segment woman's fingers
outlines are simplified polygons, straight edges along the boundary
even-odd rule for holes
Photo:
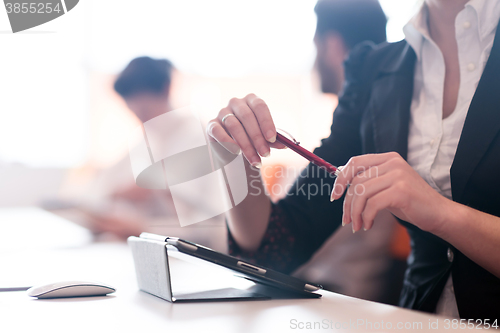
[[[353,199],[357,195],[374,193],[371,191],[366,192],[366,188],[372,185],[372,180],[385,175],[392,170],[392,164],[387,162],[375,167],[369,168],[369,169],[359,173],[354,177],[349,185],[350,192],[348,190],[344,200],[344,206],[347,209],[344,211],[343,222],[344,225],[350,223],[352,219],[352,205]],[[342,191],[337,187],[338,192],[344,192],[342,189]],[[354,229],[354,224],[353,226],[353,230],[359,230],[359,228]]]
[[[359,156],[351,159],[341,171],[336,181],[332,194],[334,200],[340,198],[345,191],[344,212],[342,221],[344,225],[352,222],[352,228],[355,233],[362,228],[370,229],[377,214],[382,210],[386,209],[398,218],[413,224],[423,230],[435,230],[443,222],[441,204],[450,201],[437,192],[397,153],[378,154]]]
[[[395,153],[385,153],[387,154],[369,155],[361,156],[351,159],[338,177],[331,197],[340,197],[344,191],[346,192],[344,203],[342,221],[343,225],[352,223],[353,233],[362,229],[367,230],[371,228],[376,215],[379,211],[387,208],[393,213],[399,216],[405,216],[407,208],[412,206],[410,197],[413,196],[418,199],[426,197],[418,194],[420,190],[427,191],[428,189],[421,186],[423,181],[399,154]],[[338,190],[344,185],[347,189]]]
[[[391,206],[395,205],[395,200],[394,195],[390,189],[386,189],[381,191],[368,199],[366,202],[365,207],[362,214],[364,226],[365,230],[369,230],[372,226],[375,218],[379,212]]]
[[[364,227],[367,231],[371,226],[372,221],[364,225],[363,212],[368,199],[391,186],[392,179],[387,175],[398,167],[399,159],[403,159],[396,153],[387,153],[383,154],[373,154],[360,156],[351,158],[347,164],[343,166],[335,182],[331,195],[331,199],[335,200],[339,198],[346,192],[343,207],[342,225],[346,225],[352,222],[352,228],[354,233]]]
[[[207,133],[229,151],[235,154],[241,151],[250,164],[259,167],[261,164],[261,156],[266,157],[270,155],[270,147],[280,149],[287,148],[282,144],[276,141],[276,129],[268,107],[265,102],[254,94],[250,94],[242,99],[232,98],[227,107],[220,111],[216,119],[212,120],[207,128]]]
[[[217,121],[213,120],[209,122],[207,128],[207,132],[210,138],[216,141],[221,145],[227,150],[233,154],[237,155],[241,152],[240,148],[236,142],[230,137],[222,126]]]
[[[230,116],[225,118],[223,125],[223,127],[228,134],[233,138],[236,143],[240,148],[243,154],[250,164],[257,167],[261,167],[261,161],[260,157],[249,138],[245,129],[242,124],[236,116]],[[231,114],[229,108],[224,108],[219,114],[220,122],[227,114]]]
[[[336,200],[341,197],[347,187],[357,175],[366,171],[377,173],[380,165],[391,160],[401,159],[400,155],[394,152],[389,153],[375,154],[368,154],[351,158],[347,164],[342,169],[335,181],[331,197],[332,200]]]
[[[260,156],[265,157],[269,156],[270,152],[270,148],[268,142],[264,137],[261,130],[260,126],[255,114],[255,110],[251,109],[245,100],[237,99],[232,99],[229,104],[234,114],[239,121],[243,127],[245,131],[253,146]],[[234,117],[230,117],[226,119],[226,123],[231,119],[228,119]],[[227,124],[222,124],[225,126]]]
[[[276,142],[276,128],[268,107],[266,103],[260,98],[253,94],[248,94],[245,98],[247,104],[253,112],[259,124],[261,132],[267,142],[272,143]]]
[[[364,182],[350,187],[353,187],[353,195],[349,196],[350,200],[346,205],[346,210],[344,214],[348,215],[352,223],[353,232],[357,232],[363,228],[367,230],[372,227],[369,220],[365,221],[364,217],[364,213],[367,201],[381,192],[387,189],[391,186],[392,180],[389,172],[383,176],[372,178]]]

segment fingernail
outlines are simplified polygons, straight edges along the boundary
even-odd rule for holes
[[[346,225],[344,221],[342,221],[342,227]]]
[[[364,226],[363,229],[364,231],[368,231],[368,228],[367,230]]]
[[[353,235],[356,231],[355,232],[354,228],[352,229],[353,233]]]
[[[269,157],[270,156],[270,152],[268,151],[267,151],[263,154],[260,155],[264,157]]]
[[[330,201],[333,202],[335,199],[335,190],[334,192],[335,187],[333,187],[332,190],[330,197]]]
[[[251,166],[257,167],[255,168],[261,169],[262,165],[260,162],[256,162],[251,164],[253,165]]]
[[[269,130],[266,135],[267,140],[272,143],[274,143],[276,140],[276,136],[273,131]]]

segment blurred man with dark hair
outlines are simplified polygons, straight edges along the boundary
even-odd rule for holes
[[[138,235],[144,231],[177,236],[190,239],[195,242],[222,250],[225,246],[221,245],[225,236],[225,228],[223,222],[223,216],[216,216],[201,223],[201,228],[181,228],[176,210],[198,212],[200,206],[197,195],[176,196],[175,207],[170,191],[166,189],[143,189],[136,185],[132,172],[129,153],[122,160],[111,168],[104,171],[100,178],[105,189],[109,192],[102,201],[108,205],[99,209],[100,214],[93,214],[94,229],[110,233],[121,238],[125,238],[131,235]],[[114,84],[114,89],[123,99],[128,107],[138,118],[143,123],[173,110],[170,101],[170,91],[174,67],[168,59],[155,59],[148,57],[139,57],[132,60],[117,77]],[[182,126],[189,126],[189,122],[183,125],[178,122],[169,126],[162,126],[161,131],[158,135],[164,143],[176,142],[178,133],[187,130]]]
[[[91,189],[86,192],[91,193],[90,197],[85,197],[79,208],[85,213],[87,226],[96,233],[110,234],[124,239],[131,235],[137,235],[150,227],[146,221],[155,218],[176,219],[175,209],[169,192],[164,190],[147,190],[136,186],[132,173],[128,154],[111,167],[98,172],[91,182]],[[128,107],[142,123],[172,110],[170,102],[170,88],[172,80],[173,66],[168,59],[155,59],[144,56],[133,59],[116,78],[113,88],[123,99]]]
[[[206,221],[205,227],[200,228],[181,228],[177,214],[176,209],[197,211],[194,207],[200,207],[196,195],[182,197],[176,196],[175,206],[169,189],[143,189],[136,185],[132,171],[128,152],[120,161],[110,168],[103,170],[95,180],[94,186],[97,191],[89,191],[95,204],[88,206],[85,211],[89,217],[90,228],[99,233],[109,234],[124,239],[131,235],[138,235],[144,231],[162,234],[167,234],[190,239],[198,243],[217,248],[221,251],[225,229],[222,216],[216,216]],[[140,57],[132,60],[117,77],[114,83],[114,89],[123,99],[128,107],[138,118],[143,123],[168,112],[172,111],[170,100],[170,91],[174,67],[168,59],[155,59],[148,57]],[[175,141],[177,133],[184,131],[182,127],[178,122],[169,127],[162,127],[160,136],[165,143]],[[210,230],[206,229],[206,225],[210,225]],[[100,197],[95,195],[96,192],[100,193]]]
[[[378,227],[372,229],[371,233],[352,233],[350,229],[340,228],[333,234],[311,260],[296,272],[299,277],[322,284],[328,289],[348,295],[370,300],[393,304],[397,302],[404,269],[404,261],[401,269],[395,269],[390,251],[391,242],[397,223],[390,214],[378,217]],[[377,44],[386,42],[386,16],[377,0],[319,0],[315,7],[317,18],[317,25],[314,40],[317,50],[315,66],[320,78],[322,92],[338,95],[342,88],[344,80],[344,69],[343,64],[351,49],[361,42],[368,41]],[[389,271],[394,280],[388,278]]]
[[[343,63],[352,48],[363,41],[369,41],[378,44],[386,41],[386,27],[387,19],[378,1],[374,0],[319,0],[315,7],[315,12],[317,16],[317,23],[314,41],[317,49],[316,67],[320,75],[322,92],[338,94],[342,87],[344,80],[344,74]]]
[[[136,115],[142,123],[170,110],[169,94],[173,67],[172,63],[166,59],[153,59],[149,57],[139,57],[132,60],[120,74],[114,84],[114,89],[125,101],[127,105]]]

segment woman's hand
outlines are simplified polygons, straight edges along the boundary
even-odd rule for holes
[[[229,151],[234,154],[238,154],[240,150],[251,165],[257,167],[261,167],[261,156],[265,157],[269,156],[271,147],[276,148],[285,148],[285,146],[276,142],[276,128],[268,107],[265,102],[254,94],[250,94],[242,99],[232,98],[227,106],[221,110],[216,118],[210,121],[207,127],[207,133]]]
[[[375,217],[379,211],[386,209],[401,219],[413,224],[426,231],[434,233],[439,229],[453,205],[452,201],[445,198],[428,185],[412,167],[398,154],[394,152],[379,154],[371,154],[354,157],[343,167],[335,182],[331,197],[332,201],[340,198],[348,187],[344,202],[343,225],[352,223],[353,232],[359,231],[362,227],[366,230],[371,228]]]

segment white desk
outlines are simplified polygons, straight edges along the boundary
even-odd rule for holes
[[[167,332],[280,332],[315,331],[307,328],[307,323],[319,325],[333,325],[333,328],[320,326],[318,331],[367,332],[399,331],[404,332],[444,332],[445,318],[361,300],[324,291],[322,299],[195,303],[173,304],[138,290],[131,254],[127,246],[121,243],[109,244],[103,243],[86,245],[76,248],[4,253],[0,259],[3,274],[0,278],[0,288],[3,279],[12,280],[16,275],[20,280],[35,283],[75,279],[98,280],[116,287],[117,293],[104,297],[44,300],[31,299],[23,292],[0,292],[0,332],[155,332],[159,330]],[[429,323],[438,321],[439,330],[429,328]],[[404,326],[397,330],[397,324]]]

